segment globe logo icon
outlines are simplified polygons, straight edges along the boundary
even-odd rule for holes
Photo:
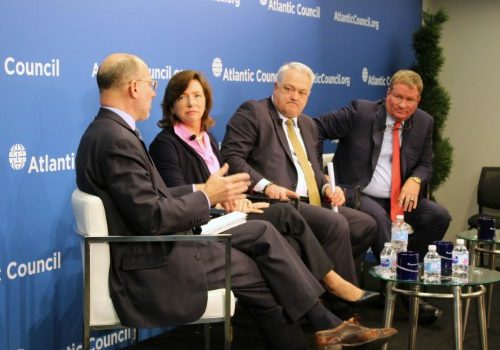
[[[11,166],[14,170],[20,170],[25,166],[26,160],[26,151],[25,147],[21,144],[15,144],[10,148],[9,155],[9,162]]]
[[[260,0],[260,4],[263,6],[266,6],[267,4],[267,0]]]
[[[214,76],[216,77],[220,77],[222,72],[223,66],[221,59],[218,57],[217,57],[213,59],[212,66],[212,71]]]
[[[366,83],[368,79],[368,74],[369,76],[368,70],[365,66],[362,70],[362,78],[363,82],[365,82]]]

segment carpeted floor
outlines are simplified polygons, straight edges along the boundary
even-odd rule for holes
[[[417,333],[417,349],[435,350],[453,349],[452,300],[433,299],[432,303],[444,310],[443,317],[431,326],[419,326]],[[170,332],[145,340],[134,346],[128,347],[127,350],[148,350],[171,349],[180,350],[203,349],[203,325],[198,325],[180,327]],[[242,309],[238,308],[232,321],[234,334],[232,346],[233,350],[265,350],[261,337],[253,320]],[[408,342],[408,319],[407,314],[401,302],[397,301],[394,320],[394,327],[398,330],[398,334],[389,342],[389,349],[406,349]],[[370,327],[381,327],[383,320],[383,301],[375,300],[355,311],[361,315],[363,324]],[[494,300],[490,326],[488,333],[489,349],[500,349],[500,300]],[[479,336],[477,329],[477,324],[475,303],[473,301],[464,344],[464,350],[480,349]],[[211,348],[215,350],[223,349],[223,324],[214,324],[211,330]],[[364,275],[365,284],[368,289],[378,289],[378,282],[370,276]],[[313,333],[305,324],[303,329],[310,343],[310,349],[315,349]],[[351,311],[344,309],[345,314],[338,316],[347,317]],[[498,296],[499,290],[492,297]],[[364,347],[370,349],[375,347]]]

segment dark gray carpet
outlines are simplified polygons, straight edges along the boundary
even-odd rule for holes
[[[453,349],[452,300],[433,299],[432,303],[444,310],[444,316],[431,326],[419,326],[417,334],[417,349],[434,350]],[[203,349],[203,326],[198,325],[180,327],[170,332],[142,341],[137,345],[129,347],[126,350],[144,350],[173,349],[177,350],[192,349]],[[254,321],[243,310],[238,308],[232,321],[234,334],[232,346],[233,350],[266,350]],[[397,301],[394,320],[394,326],[399,332],[389,343],[389,349],[407,349],[408,340],[408,317],[403,305]],[[356,310],[362,317],[362,324],[371,327],[381,327],[383,320],[383,303],[380,299],[374,301]],[[500,349],[500,300],[494,298],[499,295],[498,285],[493,296],[493,306],[490,327],[488,331],[489,349]],[[465,350],[480,349],[479,336],[477,325],[475,303],[473,301],[464,346]],[[211,348],[215,350],[223,349],[223,324],[214,324],[211,331]],[[378,289],[378,281],[374,281],[372,277],[365,275],[364,280],[367,288]],[[309,340],[311,349],[315,349],[313,333],[305,324],[303,329]],[[344,309],[338,316],[347,317],[353,311]]]

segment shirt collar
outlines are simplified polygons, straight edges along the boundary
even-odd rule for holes
[[[134,118],[131,115],[124,111],[117,108],[107,106],[103,106],[101,107],[109,110],[119,115],[127,124],[134,132],[136,129],[136,122]]]
[[[189,130],[181,123],[176,123],[173,128],[174,128],[174,131],[179,137],[187,142],[190,142],[194,140],[191,140],[193,133]]]
[[[386,125],[390,125],[391,126],[395,124],[396,120],[388,113],[386,113]],[[401,125],[405,125],[406,121],[406,120],[401,122]]]

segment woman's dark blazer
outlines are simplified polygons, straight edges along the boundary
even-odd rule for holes
[[[181,185],[205,183],[210,175],[209,169],[202,158],[195,150],[175,134],[173,127],[167,127],[160,132],[154,139],[149,148],[150,154],[161,176],[168,187]],[[218,159],[221,167],[223,163],[217,145],[215,138],[209,133],[210,142],[214,153]]]

